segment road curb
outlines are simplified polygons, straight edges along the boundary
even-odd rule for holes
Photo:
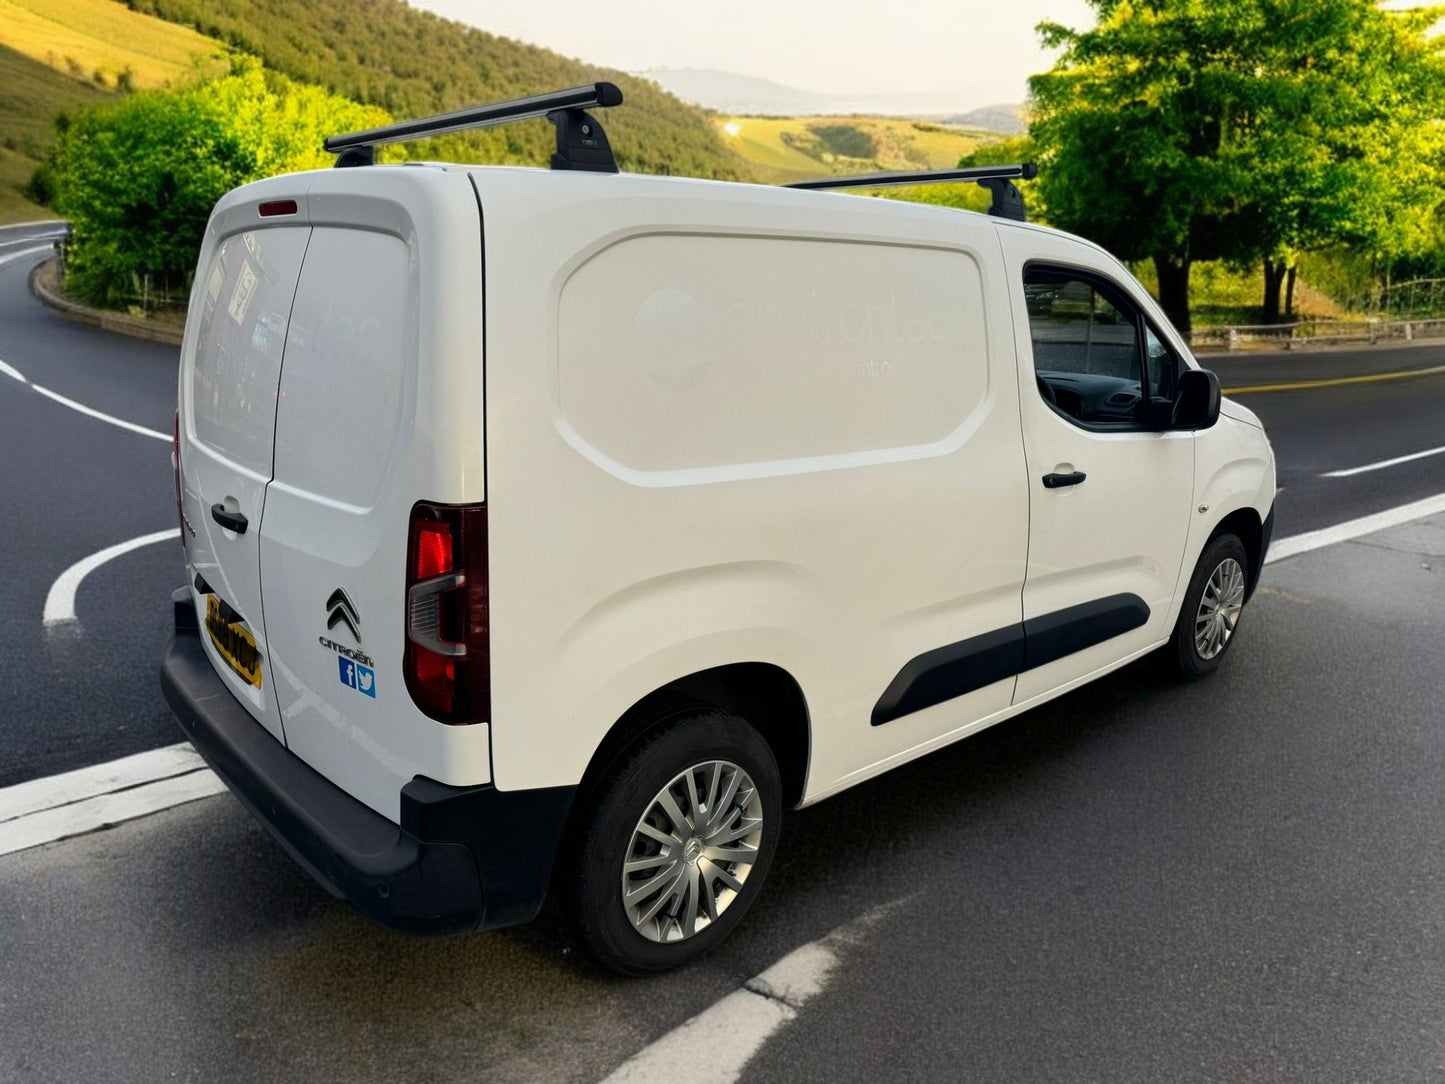
[[[38,300],[73,320],[113,332],[136,338],[174,346],[182,345],[183,329],[157,326],[141,318],[92,308],[65,297],[57,289],[58,258],[52,257],[34,266],[29,275],[29,289]]]

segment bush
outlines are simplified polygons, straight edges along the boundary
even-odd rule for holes
[[[257,63],[242,59],[231,76],[177,90],[135,92],[114,103],[79,110],[61,127],[52,157],[32,181],[32,189],[48,191],[56,211],[71,221],[74,230],[67,263],[66,287],[81,300],[107,307],[124,307],[136,292],[134,282],[147,273],[158,282],[188,283],[212,206],[226,191],[242,183],[283,172],[329,166],[333,159],[321,148],[324,135],[388,123],[385,112],[275,77],[269,82]]]

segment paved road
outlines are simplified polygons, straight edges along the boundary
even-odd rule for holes
[[[633,983],[597,974],[549,924],[446,942],[412,942],[367,923],[314,886],[230,797],[213,798],[102,833],[0,859],[0,1036],[0,1081],[594,1081],[794,948],[879,907],[894,907],[845,953],[830,986],[761,1052],[743,1079],[756,1082],[917,1080],[1133,1082],[1432,1081],[1445,1075],[1445,732],[1439,724],[1445,666],[1445,516],[1269,566],[1227,667],[1206,681],[1178,687],[1137,666],[789,818],[769,886],[752,914],[720,950],[683,973]]]
[[[103,566],[85,580],[77,597],[78,629],[47,637],[40,624],[45,597],[53,581],[74,562],[114,544],[176,525],[169,443],[130,433],[64,407],[12,379],[0,376],[0,496],[7,522],[0,538],[0,703],[0,787],[175,742],[179,732],[159,693],[155,676],[157,652],[170,627],[169,590],[184,577],[179,545],[149,546]],[[5,229],[0,240],[0,360],[59,394],[168,435],[173,427],[177,349],[124,338],[71,322],[37,303],[25,287],[29,270],[44,254],[6,258],[35,245]]]

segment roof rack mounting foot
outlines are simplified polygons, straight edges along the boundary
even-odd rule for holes
[[[341,152],[334,164],[335,168],[339,168],[374,165],[376,156],[374,145],[363,145],[346,149]]]
[[[547,112],[546,117],[555,126],[557,149],[550,161],[552,169],[561,170],[565,169],[617,173],[618,168],[604,130],[593,116],[578,107]]]

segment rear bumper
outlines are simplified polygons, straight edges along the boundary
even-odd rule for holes
[[[557,849],[575,787],[503,792],[492,786],[452,787],[419,776],[402,788],[400,825],[375,812],[297,758],[260,726],[222,683],[203,650],[188,592],[177,592],[176,628],[164,651],[160,673],[163,692],[192,744],[238,798],[324,888],[380,923],[403,933],[439,937],[528,921],[536,915],[545,898]]]

